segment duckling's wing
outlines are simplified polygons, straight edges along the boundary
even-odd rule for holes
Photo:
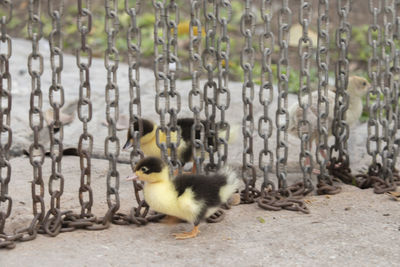
[[[219,192],[222,187],[227,184],[227,177],[223,175],[215,175],[211,176],[199,175],[181,175],[176,177],[173,181],[174,185],[179,197],[185,193],[189,188],[193,194],[193,198],[197,201],[202,201],[208,206],[216,206],[222,203],[221,202]]]

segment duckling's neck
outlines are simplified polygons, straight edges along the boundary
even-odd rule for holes
[[[163,170],[161,174],[163,179],[156,182],[147,182],[144,187],[144,196],[146,201],[152,209],[156,211],[161,213],[173,215],[171,210],[175,210],[177,205],[177,200],[178,194],[173,184],[169,178],[168,170]]]
[[[352,95],[350,91],[349,93],[349,104],[348,109],[346,115],[346,121],[350,124],[356,123],[359,119],[362,113],[363,108],[362,97],[356,95]]]
[[[142,138],[140,143],[141,149],[146,156],[151,156],[160,157],[160,150],[158,146],[157,145],[155,132],[154,134],[151,133],[150,135]]]

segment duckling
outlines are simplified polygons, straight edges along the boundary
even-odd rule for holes
[[[193,231],[173,234],[176,239],[184,239],[196,237],[199,232],[198,226],[201,220],[215,213],[220,205],[225,204],[239,186],[239,180],[234,172],[227,170],[211,175],[182,174],[170,180],[168,166],[159,157],[145,157],[136,164],[134,175],[126,180],[133,180],[137,179],[145,182],[144,189],[144,197],[150,208],[158,212],[185,220],[194,224]]]
[[[362,97],[366,95],[371,85],[365,78],[357,76],[351,76],[349,79],[347,92],[349,96],[349,102],[348,109],[346,113],[346,121],[349,126],[354,125],[359,119],[362,113],[363,108]],[[312,142],[315,141],[317,146],[318,128],[318,111],[317,107],[318,99],[318,92],[314,91],[312,94],[312,103],[308,110],[307,117],[311,127],[310,140],[310,149],[311,151]],[[298,135],[297,127],[300,120],[302,120],[303,111],[297,102],[292,105],[289,109],[289,132],[293,135]],[[329,113],[326,118],[328,130],[328,135],[332,136],[332,124],[334,117],[335,92],[331,90],[328,90],[327,100],[329,104]],[[308,130],[306,126],[300,128],[301,133]],[[303,102],[307,102],[307,95],[302,97]],[[318,173],[319,171],[315,169],[313,173]],[[320,153],[325,158],[326,158],[326,154]],[[306,162],[306,166],[310,164],[310,162]]]
[[[193,159],[192,154],[191,133],[194,122],[194,118],[181,118],[177,120],[177,124],[181,129],[181,140],[180,144],[178,148],[178,157],[182,164],[188,163]],[[140,140],[140,145],[141,149],[146,156],[151,156],[160,157],[162,153],[156,143],[156,133],[157,125],[151,121],[146,119],[141,119],[142,123],[143,131],[142,136]],[[124,146],[123,145],[123,150],[127,150],[133,146],[134,140],[130,128],[127,133],[127,140]],[[160,141],[165,143],[166,139],[166,135],[162,132],[160,132]],[[176,132],[171,132],[171,140],[176,141],[177,139]],[[134,128],[135,130],[139,129],[139,122],[134,122]],[[220,137],[225,135],[225,131],[222,130],[218,133]],[[196,138],[200,138],[200,132],[196,130]],[[208,144],[213,144],[212,137],[208,139]],[[206,126],[206,121],[202,120],[201,122],[205,128]],[[230,142],[236,138],[230,137]],[[234,131],[231,130],[230,133]]]

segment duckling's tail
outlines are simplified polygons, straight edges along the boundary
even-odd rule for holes
[[[220,192],[219,193],[221,200],[222,204],[228,202],[229,198],[237,191],[239,187],[240,181],[237,175],[233,169],[227,166],[224,166],[218,173],[226,177],[226,184],[220,188]]]

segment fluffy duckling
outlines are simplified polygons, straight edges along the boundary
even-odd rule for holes
[[[137,163],[135,167],[135,174],[126,180],[132,180],[137,179],[145,182],[144,189],[144,197],[151,209],[164,214],[174,216],[194,224],[193,230],[189,232],[179,233],[173,235],[178,239],[184,239],[196,237],[199,232],[198,225],[202,219],[215,213],[220,205],[225,204],[239,186],[239,180],[233,172],[227,171],[211,175],[198,175],[186,174],[180,175],[171,180],[169,176],[168,166],[160,158],[154,157],[146,157]]]
[[[177,120],[177,124],[181,129],[181,140],[180,144],[178,148],[178,157],[180,161],[184,164],[192,160],[192,154],[191,133],[192,127],[194,123],[194,118],[181,118]],[[146,119],[141,119],[143,127],[143,132],[141,137],[140,142],[141,149],[146,156],[161,157],[161,152],[156,143],[156,133],[157,125],[151,121]],[[134,140],[131,132],[129,128],[127,135],[127,140],[122,149],[127,150],[133,146]],[[160,141],[165,143],[166,139],[166,135],[162,132],[160,132]],[[172,132],[171,141],[177,141],[176,133]],[[134,122],[134,128],[135,130],[139,129],[139,122]],[[224,131],[220,131],[218,135],[222,136],[226,133]],[[205,128],[206,126],[206,121],[202,120],[201,122]],[[196,132],[196,138],[200,138],[200,132]],[[212,144],[213,140],[209,139],[208,142]],[[232,136],[229,141],[233,140]]]
[[[364,77],[352,76],[349,79],[347,92],[349,96],[349,102],[348,109],[346,113],[346,123],[350,126],[356,123],[359,119],[362,113],[363,108],[362,97],[366,95],[371,85]],[[307,117],[311,127],[310,146],[310,151],[313,140],[317,143],[318,129],[318,113],[317,109],[318,97],[318,92],[314,91],[312,94],[312,103],[308,110]],[[289,108],[289,133],[297,136],[298,134],[297,128],[299,121],[302,119],[303,111],[297,102]],[[329,104],[329,113],[326,119],[327,123],[329,137],[332,134],[332,124],[334,117],[335,93],[334,91],[328,90],[327,100]],[[300,128],[300,132],[304,132],[308,130],[306,126]],[[302,100],[307,102],[307,96],[304,96]],[[310,164],[310,162],[306,162],[306,164]],[[326,157],[326,154],[321,156]]]

